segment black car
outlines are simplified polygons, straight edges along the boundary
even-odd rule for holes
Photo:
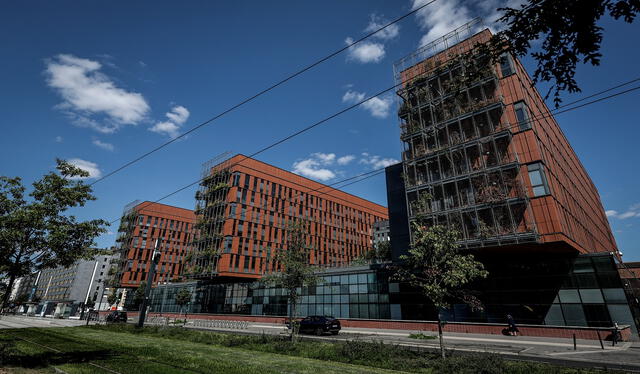
[[[122,311],[113,311],[107,315],[106,318],[106,322],[122,322],[126,323],[128,318],[127,317],[127,313]]]
[[[334,335],[338,334],[341,328],[340,321],[330,316],[308,316],[300,321],[300,332],[316,333],[316,335],[321,335],[324,333],[328,332]]]

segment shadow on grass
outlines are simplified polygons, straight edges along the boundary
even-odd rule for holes
[[[63,352],[50,352],[28,353],[21,352],[16,349],[14,342],[5,340],[0,346],[0,366],[8,366],[28,368],[46,367],[52,365],[58,365],[72,363],[80,363],[98,360],[102,360],[117,357],[119,353],[108,350],[83,350]]]

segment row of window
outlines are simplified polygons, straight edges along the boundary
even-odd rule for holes
[[[253,191],[238,187],[236,191],[236,195],[235,204],[241,204],[246,210],[246,206],[250,206],[264,210],[266,221],[266,213],[269,212],[270,223],[273,223],[273,216],[276,215],[276,223],[278,217],[283,217],[287,213],[291,216],[305,217],[319,223],[321,222],[326,225],[335,225],[344,228],[348,228],[362,232],[370,230],[370,223],[377,221],[381,218],[365,213],[364,221],[358,217],[351,215],[345,215],[332,210],[324,211],[321,209],[292,200],[282,199],[278,197],[270,197]],[[232,203],[232,214],[235,215],[236,205]],[[246,214],[246,211],[240,210],[240,215]],[[247,203],[247,196],[251,197]]]
[[[138,224],[141,226],[149,227],[179,231],[189,232],[192,226],[189,222],[154,216],[140,214],[138,217]]]
[[[294,200],[303,206],[331,212],[333,214],[345,217],[350,217],[356,220],[370,222],[376,220],[376,217],[366,212],[361,211],[328,199],[323,199],[310,193],[300,191],[271,181],[256,177],[246,173],[234,172],[232,179],[233,186],[238,187],[242,187],[246,190],[250,189],[251,184],[253,184],[252,191],[279,199],[286,198],[290,201]]]

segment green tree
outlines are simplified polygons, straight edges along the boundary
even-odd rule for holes
[[[310,255],[311,249],[306,243],[306,238],[308,235],[308,224],[301,220],[287,223],[285,249],[280,250],[276,255],[275,259],[281,266],[282,272],[271,274],[263,278],[263,282],[274,284],[284,288],[287,292],[289,307],[289,321],[291,325],[290,340],[295,341],[299,328],[299,324],[295,320],[297,316],[297,306],[300,295],[300,289],[305,286],[313,286],[320,280],[315,273],[315,268],[310,262]]]
[[[177,292],[175,297],[175,301],[178,306],[180,306],[181,312],[185,309],[183,309],[190,301],[191,303],[192,293],[186,288],[182,288]],[[186,324],[187,313],[186,311],[184,312],[185,316],[185,322]]]
[[[378,262],[382,262],[386,261],[391,260],[391,245],[389,241],[384,241],[375,243],[373,249],[365,253],[365,259],[371,261]]]
[[[107,297],[107,301],[109,305],[110,306],[111,306],[117,303],[119,299],[118,297],[117,290],[114,286],[113,288],[112,286],[111,291]]]
[[[144,299],[145,295],[146,281],[142,281],[139,286],[136,290],[134,294],[134,298],[135,308],[139,307]]]
[[[553,92],[556,106],[561,102],[560,95],[561,91],[581,92],[575,78],[576,65],[581,61],[595,66],[599,65],[602,55],[600,51],[604,28],[600,25],[602,16],[607,14],[617,20],[621,19],[631,24],[640,10],[640,1],[636,0],[529,0],[518,8],[500,8],[503,14],[499,21],[505,24],[506,28],[495,36],[492,44],[497,48],[493,51],[501,54],[506,50],[518,56],[531,55],[537,64],[533,77],[535,82],[546,81],[553,83],[546,96]]]
[[[413,242],[406,255],[400,256],[401,263],[393,278],[406,282],[431,301],[435,307],[438,318],[438,326],[441,354],[443,358],[445,354],[441,326],[440,309],[449,307],[452,300],[461,300],[475,308],[481,308],[480,302],[468,292],[464,290],[464,286],[475,279],[487,277],[488,273],[482,264],[476,260],[472,254],[464,254],[460,252],[458,243],[461,238],[460,232],[438,224],[428,229],[415,223],[412,226]]]
[[[58,159],[56,168],[58,172],[50,172],[32,184],[34,189],[27,195],[20,177],[0,176],[0,269],[9,278],[8,289],[12,288],[16,278],[28,275],[41,270],[61,266],[65,267],[70,266],[80,259],[93,257],[95,251],[91,249],[97,236],[104,232],[108,222],[100,219],[78,221],[74,215],[68,214],[69,209],[83,207],[88,201],[95,200],[91,187],[78,179],[88,177],[89,173],[66,162]],[[7,305],[9,291],[2,298],[2,309]]]
[[[355,258],[351,261],[351,265],[357,266],[364,265],[372,263],[383,262],[391,260],[391,245],[389,241],[385,241],[374,244],[373,248],[361,255]]]
[[[91,298],[89,298],[85,303],[85,307],[88,308],[93,308],[95,305],[95,301]]]

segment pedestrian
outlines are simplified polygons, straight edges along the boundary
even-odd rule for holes
[[[614,345],[621,341],[621,337],[620,328],[617,322],[618,321],[614,322],[613,330],[612,343]]]
[[[516,325],[513,317],[511,314],[507,314],[507,318],[508,328],[509,335],[513,336],[517,336],[519,332],[519,330]]]

